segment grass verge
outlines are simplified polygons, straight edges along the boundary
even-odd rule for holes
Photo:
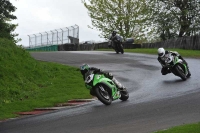
[[[194,124],[190,124],[174,127],[166,130],[154,132],[157,133],[200,133],[200,123],[196,123]]]
[[[176,51],[184,57],[185,57],[200,58],[200,50],[191,50],[177,49],[165,49],[171,51]],[[149,49],[140,48],[142,49],[125,49],[125,52],[129,52],[140,53],[152,54],[156,54],[157,56],[157,49],[153,48]]]
[[[199,58],[200,58],[200,50],[192,50],[176,49],[167,49],[165,50],[176,51],[184,57]],[[138,53],[150,54],[157,55],[157,48],[149,48],[151,49],[143,48],[138,48],[134,49],[124,49],[125,52]],[[112,49],[100,49],[97,51],[115,51]]]

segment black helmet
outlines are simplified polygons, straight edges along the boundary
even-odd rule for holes
[[[114,30],[112,33],[112,36],[115,36],[117,33],[118,32]]]
[[[88,64],[82,64],[80,67],[80,68],[82,75],[83,75],[89,71],[90,67]]]

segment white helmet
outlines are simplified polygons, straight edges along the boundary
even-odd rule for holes
[[[158,55],[159,57],[163,57],[165,54],[165,49],[163,48],[159,48],[158,51]]]

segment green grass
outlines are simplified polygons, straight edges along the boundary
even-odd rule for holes
[[[154,132],[157,133],[200,133],[200,123],[196,123],[194,124],[190,124],[174,127],[166,130]]]
[[[66,102],[68,100],[73,99],[92,98],[88,91],[85,87],[83,80],[78,68],[63,65],[55,63],[37,61],[31,57],[29,53],[23,49],[17,46],[12,42],[8,40],[0,38],[0,120],[8,118],[17,117],[16,112],[27,111],[33,110],[34,108],[55,106],[58,103]],[[171,129],[157,132],[158,133],[199,133],[200,129],[200,123],[196,124],[186,125],[179,127],[175,127]],[[169,49],[178,51],[183,57],[191,57],[200,58],[200,51],[194,50]],[[143,53],[152,54],[157,54],[157,49],[125,49],[125,52]],[[110,48],[106,50],[111,50]]]
[[[176,49],[167,49],[165,50],[176,51],[184,57],[199,58],[200,58],[200,50],[192,50]],[[124,49],[125,52],[138,53],[150,54],[157,55],[157,48],[149,48],[151,49],[143,48],[138,48],[134,49]],[[100,49],[97,51],[115,51],[112,49]]]
[[[184,57],[185,57],[200,58],[200,50],[191,50],[177,49],[167,49],[165,50],[176,51]],[[155,54],[157,54],[157,49],[153,48],[149,49],[140,48],[142,49],[125,49],[125,52],[129,52],[140,53]]]
[[[42,107],[47,107],[56,106],[54,105],[61,102],[65,102],[71,99],[76,99],[91,98],[91,95],[89,95],[89,91],[85,88],[84,82],[81,74],[78,68],[63,65],[54,63],[45,62],[37,61],[31,57],[29,53],[23,49],[17,46],[10,41],[4,39],[0,39],[0,119],[10,118],[13,117],[17,117],[16,112],[29,111],[35,108]]]

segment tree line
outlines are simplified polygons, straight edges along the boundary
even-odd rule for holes
[[[191,36],[199,34],[200,28],[200,0],[82,0],[82,2],[87,9],[88,10],[88,14],[91,18],[92,22],[92,26],[88,26],[91,28],[95,28],[101,32],[101,37],[107,38],[112,30],[117,30],[124,39],[129,37],[133,37],[136,43],[141,43],[162,41],[175,38],[186,36]]]
[[[12,24],[11,21],[17,19],[17,17],[11,13],[15,12],[16,8],[16,7],[12,5],[12,3],[8,0],[0,0],[0,38],[6,38],[15,42],[15,43],[21,40],[19,39],[14,38],[19,35],[17,33],[13,33],[17,26],[17,24]]]
[[[175,38],[186,36],[193,36],[199,34],[200,28],[200,0],[81,0],[87,10],[92,22],[92,26],[87,26],[90,28],[95,29],[101,32],[100,37],[107,38],[113,30],[117,30],[119,34],[124,38],[122,39],[130,38],[134,38],[135,43],[148,43],[162,41]],[[17,19],[16,15],[11,14],[16,11],[17,8],[8,0],[0,0],[0,38],[6,38],[17,42],[21,40],[15,38],[19,35],[17,33],[13,33],[16,28],[19,24],[12,24],[11,21]]]

